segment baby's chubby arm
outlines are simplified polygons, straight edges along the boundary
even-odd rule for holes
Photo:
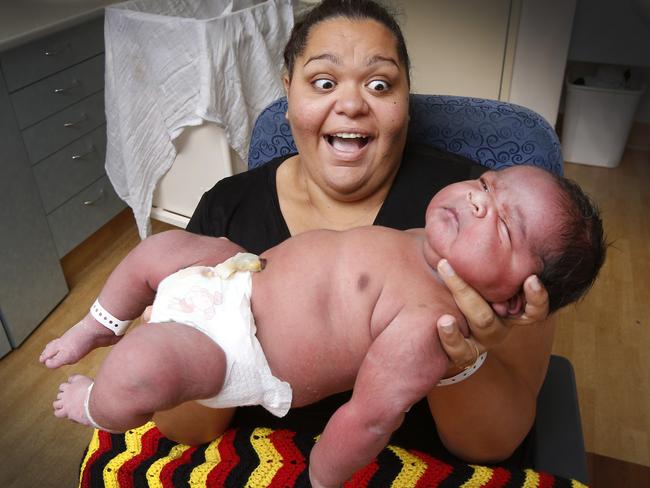
[[[426,395],[444,375],[448,366],[448,359],[441,347],[436,332],[436,320],[440,313],[427,306],[414,306],[403,309],[379,335],[373,342],[362,363],[356,379],[351,399],[334,413],[311,453],[310,460],[310,476],[313,487],[339,487],[356,471],[369,463],[387,444],[392,434],[401,424],[409,408]]]

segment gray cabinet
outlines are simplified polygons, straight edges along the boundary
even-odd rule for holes
[[[0,244],[2,251],[0,255],[0,311],[5,331],[12,346],[16,347],[28,336],[67,293],[67,286],[61,269],[57,252],[34,178],[13,112],[3,75],[0,75],[0,159]]]
[[[97,230],[126,206],[116,195],[105,174],[104,165],[106,140],[103,90],[104,84],[103,19],[97,19],[37,40],[0,54],[0,216],[0,315],[7,338],[12,347],[16,347],[28,336],[67,293],[67,287],[58,260]],[[0,329],[0,356],[3,349],[2,334]]]
[[[11,345],[7,337],[5,332],[4,327],[2,324],[2,320],[0,320],[0,358],[7,354],[7,353],[11,351]]]

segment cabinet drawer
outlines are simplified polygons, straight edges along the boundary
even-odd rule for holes
[[[59,257],[62,257],[97,230],[127,205],[116,195],[107,177],[104,176],[48,215],[48,219]]]
[[[46,214],[51,212],[104,174],[104,168],[106,144],[106,135],[105,126],[103,125],[42,161],[34,167],[34,173]]]
[[[104,102],[104,95],[102,91],[85,99],[74,105],[22,131],[23,138],[31,163],[35,163],[105,123]]]
[[[35,41],[8,51],[0,57],[5,78],[10,92],[53,74],[104,51],[103,18],[98,19]]]
[[[50,115],[87,97],[92,94],[103,90],[104,84],[104,55],[99,55],[84,62],[13,93],[11,96],[19,126],[22,129],[39,121]]]

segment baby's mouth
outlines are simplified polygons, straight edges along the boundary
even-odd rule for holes
[[[357,133],[340,132],[325,136],[328,143],[335,149],[342,152],[352,152],[360,150],[367,145],[370,140],[370,137]]]

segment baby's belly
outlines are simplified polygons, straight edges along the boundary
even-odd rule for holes
[[[254,287],[253,298],[253,310],[257,327],[257,335],[273,374],[293,386],[293,407],[306,405],[336,393],[352,389],[357,373],[371,342],[369,325],[372,306],[361,298],[351,305],[342,300],[337,307],[332,305],[330,299],[315,300],[303,295],[298,291],[292,296],[279,296],[274,293],[267,295]]]

